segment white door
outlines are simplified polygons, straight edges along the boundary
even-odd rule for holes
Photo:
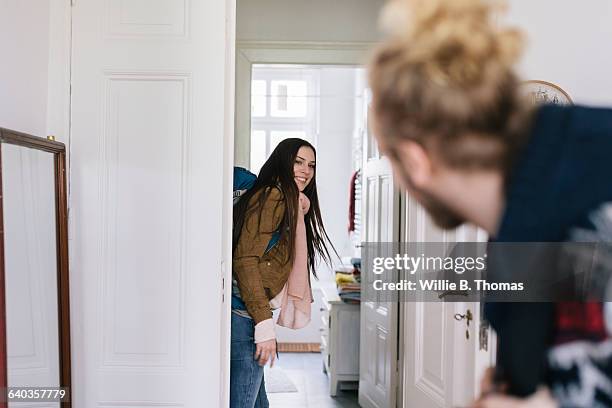
[[[466,406],[475,396],[483,369],[490,363],[490,355],[488,351],[481,348],[479,333],[480,308],[478,303],[459,302],[455,303],[421,302],[407,302],[403,304],[404,310],[402,340],[403,338],[403,400],[401,407],[422,408]],[[454,231],[446,232],[437,228],[420,205],[411,196],[405,195],[403,236],[402,240],[406,242],[472,242],[486,240],[486,235],[473,227],[462,227]],[[458,321],[454,319],[455,314],[465,315],[468,309],[472,313],[473,319],[468,326],[465,320]],[[469,339],[465,333],[469,329]]]
[[[224,132],[233,119],[226,116],[226,109],[234,102],[225,100],[233,76],[225,58],[233,46],[232,36],[226,37],[226,26],[234,17],[225,13],[230,1],[190,0],[75,0],[73,5],[71,172],[71,279],[73,323],[73,407],[220,407],[226,388],[224,377],[228,343],[220,340],[227,308],[222,308],[222,263],[226,238],[222,233],[222,207],[225,197],[229,200],[231,179],[224,181],[228,147],[224,145]]]
[[[373,290],[371,279],[373,274],[362,274],[362,294],[360,332],[360,363],[359,404],[366,408],[391,408],[396,406],[398,319],[398,302],[381,301],[379,292]],[[399,193],[395,187],[389,159],[380,155],[372,135],[367,132],[368,136],[364,138],[364,158],[362,172],[362,184],[364,224],[363,240],[370,243],[379,242],[395,242],[399,241],[400,221],[399,216],[400,200]]]

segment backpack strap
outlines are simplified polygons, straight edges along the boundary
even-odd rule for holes
[[[280,238],[281,233],[280,230],[280,226],[279,229],[274,232],[270,240],[264,253],[265,254],[269,252],[278,242]]]

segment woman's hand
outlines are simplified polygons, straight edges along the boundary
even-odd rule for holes
[[[276,353],[276,339],[270,339],[256,344],[255,358],[258,362],[260,366],[265,366],[269,359],[270,363],[270,367],[272,367],[275,359]]]

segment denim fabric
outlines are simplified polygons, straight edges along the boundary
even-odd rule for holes
[[[246,306],[243,301],[239,296],[239,295],[232,293],[231,300],[231,308],[234,309],[246,311]]]
[[[231,361],[230,384],[230,408],[268,408],[269,404],[265,390],[264,375],[264,367],[260,366],[254,357],[256,348],[254,341],[254,321],[231,312]]]

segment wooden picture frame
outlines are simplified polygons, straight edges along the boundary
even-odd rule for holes
[[[4,209],[3,205],[4,199],[2,188],[3,187],[2,150],[3,145],[10,144],[48,152],[54,155],[54,179],[56,227],[57,292],[58,308],[59,381],[59,387],[66,387],[67,395],[67,401],[61,403],[61,407],[71,408],[71,368],[70,335],[69,280],[68,251],[68,223],[66,173],[66,149],[63,143],[7,129],[0,128],[0,293],[2,297],[0,304],[0,388],[8,387],[8,366],[7,362],[6,325],[5,258]],[[0,408],[8,408],[8,402],[0,402]]]

